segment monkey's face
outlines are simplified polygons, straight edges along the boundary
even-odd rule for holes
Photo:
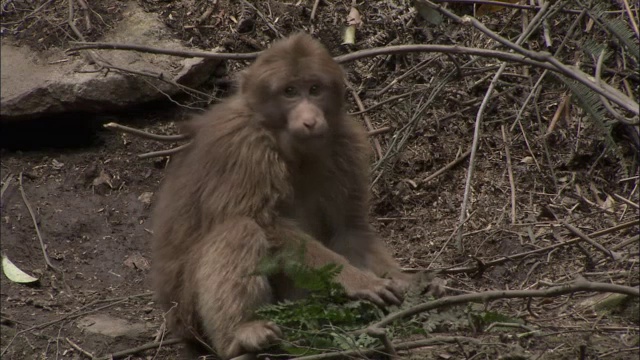
[[[333,131],[341,126],[340,122],[344,121],[344,85],[342,69],[331,57],[325,48],[319,43],[306,36],[295,36],[287,40],[277,43],[261,54],[255,62],[245,71],[241,81],[241,93],[259,124],[273,132],[285,152],[294,151],[289,155],[317,152],[322,152]]]
[[[341,115],[343,106],[342,91],[333,79],[318,73],[307,74],[303,77],[281,75],[270,77],[262,76],[251,89],[247,98],[253,111],[256,115],[257,121],[266,128],[274,132],[282,147],[288,150],[293,150],[297,153],[305,153],[323,149],[326,142],[330,137],[332,128],[339,125],[338,122],[343,120]]]

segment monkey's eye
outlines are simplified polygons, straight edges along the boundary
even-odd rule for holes
[[[284,91],[284,95],[289,98],[295,97],[297,95],[297,91],[295,87],[289,86],[290,87],[286,87]]]
[[[309,94],[312,96],[316,96],[320,94],[321,90],[320,86],[315,84],[311,86],[309,90]]]

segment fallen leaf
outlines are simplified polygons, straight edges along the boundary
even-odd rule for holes
[[[104,184],[108,185],[111,188],[113,188],[112,181],[111,183],[111,178],[108,173],[107,173],[103,170],[101,170],[100,175],[93,180],[92,185],[95,187]]]
[[[53,159],[52,162],[52,167],[57,170],[62,169],[60,168],[64,167],[64,163],[62,163],[58,161],[55,159]]]
[[[355,26],[349,26],[345,29],[345,33],[344,33],[342,45],[353,44],[355,44]]]
[[[362,25],[362,21],[361,16],[359,12],[355,7],[351,7],[350,11],[347,17],[347,23],[348,25],[352,25],[358,27]]]
[[[10,280],[17,283],[33,283],[38,281],[38,279],[24,272],[15,265],[4,255],[2,255],[2,268],[4,273],[7,277]]]
[[[138,198],[139,201],[146,205],[150,205],[154,193],[152,192],[143,192]]]
[[[612,196],[611,196],[607,194],[607,196],[605,200],[600,204],[599,204],[601,208],[607,211],[615,211],[615,201]]]
[[[521,163],[528,164],[533,164],[534,162],[534,161],[533,157],[529,156],[524,157],[521,161]]]
[[[434,25],[438,25],[442,23],[443,17],[438,10],[428,3],[423,1],[415,1],[414,6],[422,18],[428,22]]]
[[[150,269],[150,264],[148,260],[139,253],[135,253],[127,257],[124,261],[124,265],[130,268],[146,271]]]

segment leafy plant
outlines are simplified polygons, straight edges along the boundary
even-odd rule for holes
[[[280,326],[284,333],[287,343],[279,347],[290,354],[305,354],[316,353],[330,349],[350,349],[360,347],[371,347],[379,344],[377,340],[366,335],[352,336],[347,332],[364,327],[372,322],[381,319],[382,311],[373,304],[366,301],[350,301],[346,296],[344,289],[335,279],[342,269],[339,265],[331,264],[315,269],[310,267],[299,261],[300,257],[293,257],[291,252],[284,252],[268,259],[262,264],[262,270],[272,271],[277,268],[293,281],[295,286],[310,293],[305,298],[297,301],[285,301],[275,304],[266,305],[257,310],[257,315],[261,318],[273,321]]]

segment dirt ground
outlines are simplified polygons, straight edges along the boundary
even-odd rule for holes
[[[484,125],[471,188],[470,217],[464,228],[464,253],[456,249],[454,233],[458,224],[469,162],[468,158],[432,179],[425,180],[470,148],[476,111],[488,85],[484,72],[472,73],[448,83],[423,113],[413,111],[428,99],[435,81],[457,68],[448,57],[418,54],[367,59],[344,65],[366,108],[411,89],[426,89],[400,101],[387,103],[366,113],[374,128],[391,127],[391,131],[374,136],[384,153],[406,134],[405,145],[398,155],[372,159],[373,175],[371,220],[406,269],[442,269],[450,294],[497,289],[544,289],[547,283],[562,284],[580,276],[593,281],[638,287],[638,149],[624,126],[615,126],[609,139],[574,105],[550,135],[543,136],[565,90],[550,80],[521,121],[514,124],[514,115],[531,89],[516,66],[490,109]],[[105,130],[100,125],[112,120],[155,133],[176,133],[176,123],[189,117],[189,111],[171,104],[152,104],[121,114],[72,114],[22,125],[3,125],[1,160],[2,197],[0,223],[2,252],[19,268],[41,279],[36,285],[21,285],[1,276],[1,359],[76,359],[105,356],[162,339],[163,315],[153,302],[148,278],[150,262],[150,205],[162,179],[167,158],[140,160],[136,155],[173,146]],[[590,304],[594,292],[552,298],[499,300],[487,304],[485,308],[523,321],[523,327],[499,332],[484,332],[477,328],[442,328],[429,335],[465,335],[482,341],[481,346],[441,345],[416,350],[405,357],[419,359],[577,359],[637,359],[638,329],[637,302],[631,316],[617,309],[609,313],[596,312]],[[313,0],[300,6],[270,1],[248,32],[220,30],[238,26],[242,11],[221,1],[201,27],[191,28],[192,19],[208,11],[206,2],[141,0],[143,7],[160,15],[183,41],[205,49],[223,43],[230,52],[257,51],[276,38],[264,19],[279,19],[275,29],[285,34],[296,28],[314,32],[336,56],[350,51],[340,44],[341,28],[332,24],[349,13],[344,4],[319,6],[316,25],[308,25]],[[360,10],[372,24],[357,34],[362,39],[371,39],[380,28],[398,27],[390,31],[400,44],[425,41],[479,46],[477,35],[454,28],[430,29],[419,19],[412,26],[399,26],[385,15],[386,9],[364,5]],[[576,238],[562,224],[567,221],[621,256],[614,261],[587,243],[562,246],[481,269],[481,265]],[[180,354],[181,344],[156,344],[145,352],[118,355],[113,358],[148,359],[174,359]],[[387,93],[376,96],[377,91],[430,56],[432,63],[407,77]],[[118,20],[117,9],[125,2],[107,1],[94,10],[104,16],[105,25]],[[65,1],[52,1],[44,15],[62,18]],[[229,61],[227,81],[245,63]],[[46,41],[28,40],[31,32],[20,32],[25,45],[34,46]],[[46,266],[40,238],[55,270]],[[497,29],[509,22],[505,18],[492,18]],[[46,46],[65,46],[62,35],[57,41],[46,42]],[[358,111],[353,96],[349,96],[350,111]],[[225,96],[225,88],[214,87],[215,96]],[[470,11],[468,7],[452,8],[460,15]],[[380,44],[358,43],[363,48],[387,44]],[[473,70],[495,65],[484,62]],[[32,208],[35,224],[26,205]],[[413,126],[403,133],[407,122]]]

